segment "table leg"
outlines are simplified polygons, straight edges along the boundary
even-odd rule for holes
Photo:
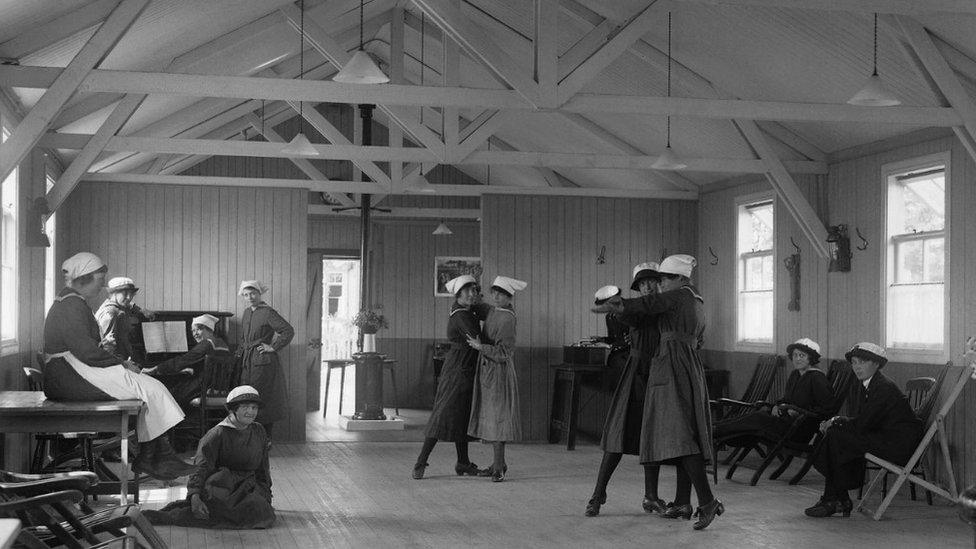
[[[327,405],[329,397],[329,391],[331,375],[331,367],[326,362],[326,374],[325,393],[323,401],[323,417],[327,416]]]
[[[567,450],[575,450],[576,431],[578,422],[580,390],[580,377],[574,372],[570,374],[571,384],[571,404],[567,442]]]
[[[120,477],[120,505],[126,505],[128,502],[128,477],[130,472],[128,448],[129,444],[128,435],[128,428],[129,418],[128,414],[124,413],[121,418],[121,424],[119,432],[121,437],[120,446],[121,467],[122,469]]]
[[[343,403],[344,385],[345,373],[346,365],[342,365],[340,372],[340,385],[339,408],[339,412],[338,410],[339,415],[342,415]]]

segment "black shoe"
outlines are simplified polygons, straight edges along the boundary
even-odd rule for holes
[[[430,464],[426,463],[418,463],[414,465],[412,473],[412,478],[418,480],[424,478],[425,469]]]
[[[458,476],[478,476],[482,471],[473,463],[470,462],[466,464],[456,463],[455,467],[455,471]]]
[[[494,470],[491,475],[491,482],[500,482],[504,481],[504,477],[507,467],[506,467],[501,470]]]
[[[694,515],[699,518],[693,525],[693,530],[703,530],[718,516],[724,513],[724,505],[718,500],[713,497],[713,500],[703,506],[698,507]]]
[[[590,517],[598,516],[600,511],[601,505],[606,504],[606,493],[601,496],[593,496],[588,502],[585,511],[585,516]]]
[[[644,511],[648,513],[652,513],[662,515],[667,511],[668,507],[666,503],[662,500],[660,498],[652,499],[645,496],[642,501],[641,505]]]
[[[493,464],[488,467],[479,471],[478,476],[485,477],[494,477],[496,470]],[[504,465],[501,470],[502,474],[507,473],[507,465]]]
[[[848,499],[844,501],[834,500],[826,500],[822,498],[813,506],[805,509],[805,515],[810,517],[819,518],[826,518],[838,513],[842,513],[844,517],[849,517],[853,507],[852,501]]]
[[[673,519],[682,518],[685,520],[690,520],[694,511],[690,504],[681,504],[669,503],[661,516],[664,518]]]

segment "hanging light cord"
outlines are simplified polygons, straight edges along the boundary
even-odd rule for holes
[[[878,33],[878,15],[876,12],[874,15],[874,30],[873,53],[873,76],[878,76],[877,65],[877,55]]]
[[[301,0],[300,5],[300,9],[301,13],[300,18],[300,75],[299,73],[300,80],[303,80],[304,66],[304,19],[305,15],[304,4],[304,0]],[[300,133],[304,134],[303,101],[299,100],[300,114]]]
[[[425,52],[425,18],[426,20],[425,12],[422,12],[421,23],[421,34],[420,57],[420,85],[423,86],[424,84]],[[420,107],[420,124],[423,125],[423,119],[424,109],[422,105]]]
[[[364,0],[361,0],[360,5],[360,38],[359,49],[361,52],[364,48]]]
[[[262,137],[266,142],[270,142],[266,135],[265,130],[265,99],[262,99],[261,110],[261,131]],[[260,172],[262,180],[265,176],[265,160],[266,160],[263,156],[261,160]]]
[[[672,32],[672,16],[669,10],[668,17],[668,33],[667,54],[668,58],[667,69],[667,95],[669,99],[671,96],[671,72],[672,52],[671,48]],[[670,139],[671,127],[670,113],[667,117],[667,143],[666,147],[669,148],[671,147]]]

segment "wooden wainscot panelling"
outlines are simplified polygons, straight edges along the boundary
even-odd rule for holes
[[[561,362],[562,346],[605,332],[604,317],[590,313],[593,292],[601,286],[612,283],[628,289],[632,266],[639,262],[660,259],[662,252],[694,254],[697,246],[697,208],[696,203],[681,201],[607,199],[491,195],[482,198],[482,252],[485,281],[499,274],[526,280],[529,288],[515,296],[515,306],[518,317],[516,363],[519,379],[523,430],[528,440],[544,440],[547,435],[552,379],[549,365]],[[599,433],[605,413],[608,395],[605,388],[584,389],[583,401],[588,403],[581,416],[581,429],[595,434]],[[602,249],[605,262],[597,262]]]
[[[141,288],[136,302],[151,309],[215,309],[234,312],[229,328],[229,343],[236,344],[243,305],[236,294],[241,279],[259,278],[271,288],[264,299],[295,327],[296,337],[280,354],[290,395],[302,395],[306,376],[305,308],[306,304],[307,192],[299,189],[209,188],[144,185],[83,183],[71,196],[59,213],[60,259],[80,251],[93,251],[109,264],[109,276],[131,276]],[[287,419],[274,432],[283,441],[303,441],[305,437],[305,399],[301,397],[290,399]]]

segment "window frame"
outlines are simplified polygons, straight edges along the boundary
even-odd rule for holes
[[[951,151],[940,152],[881,165],[881,180],[883,184],[882,232],[885,244],[881,247],[880,292],[880,324],[881,344],[885,348],[889,361],[934,364],[944,363],[950,357],[951,279],[951,201],[952,180]],[[914,240],[924,241],[936,235],[942,235],[944,240],[943,309],[943,349],[932,349],[893,347],[889,341],[888,310],[888,286],[896,285],[894,281],[897,267],[896,243]],[[942,231],[921,231],[915,234],[889,235],[889,206],[891,185],[895,184],[896,177],[907,173],[931,170],[940,166],[944,167],[945,223]],[[902,283],[897,285],[931,285],[939,283],[925,281],[917,283]]]
[[[20,166],[16,166],[9,176],[13,178],[14,195],[13,200],[13,228],[14,232],[13,245],[12,275],[15,297],[19,295],[20,242],[21,210],[19,202],[21,197],[20,180]],[[12,320],[14,337],[3,339],[0,334],[0,356],[8,356],[19,352],[19,300],[15,299],[15,309],[13,318],[8,320]],[[6,141],[11,133],[4,125],[0,124],[0,141]],[[0,301],[3,297],[2,292],[3,276],[0,270]],[[7,239],[0,229],[0,243]],[[0,317],[0,324],[6,324],[4,319]],[[2,253],[2,244],[0,244],[0,255]],[[0,228],[4,224],[0,219]],[[5,181],[0,181],[1,188]]]
[[[735,197],[733,215],[734,231],[732,252],[735,280],[732,286],[734,309],[732,328],[732,337],[735,351],[767,353],[776,350],[776,320],[777,286],[776,282],[777,248],[777,198],[774,191],[766,191]],[[753,293],[757,291],[740,289],[744,256],[759,257],[767,254],[752,251],[739,254],[739,234],[740,210],[746,206],[770,201],[772,208],[772,219],[773,243],[769,254],[772,258],[773,270],[772,299],[772,317],[773,333],[769,342],[756,340],[740,339],[739,323],[740,295],[744,293]]]

